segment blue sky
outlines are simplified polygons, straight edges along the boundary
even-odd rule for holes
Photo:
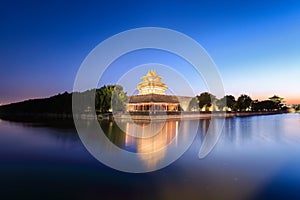
[[[66,91],[71,92],[77,71],[84,59],[92,49],[102,41],[115,34],[129,29],[149,26],[170,28],[181,32],[193,38],[203,46],[210,55],[216,64],[223,80],[226,93],[237,96],[243,92],[255,98],[263,99],[275,94],[285,97],[289,103],[300,103],[300,55],[300,1],[154,1],[148,1],[50,1],[46,2],[38,1],[0,1],[0,66],[1,70],[0,79],[0,104],[8,103],[30,98],[45,97]],[[136,55],[132,64],[140,64],[150,62],[163,62],[164,56],[151,51],[147,57]],[[201,84],[191,80],[196,91],[200,92],[205,89]],[[130,61],[124,63],[130,70]],[[104,78],[103,82],[114,82]],[[118,63],[122,65],[121,59]]]

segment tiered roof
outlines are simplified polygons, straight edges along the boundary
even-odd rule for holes
[[[154,69],[153,71],[149,70],[147,74],[141,78],[142,80],[137,86],[138,91],[139,89],[139,95],[154,94],[165,94],[165,90],[168,88],[165,83],[164,83],[161,81],[162,77],[157,75],[156,71]]]

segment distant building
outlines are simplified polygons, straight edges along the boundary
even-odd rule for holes
[[[137,86],[137,90],[139,91],[138,95],[131,96],[127,105],[127,111],[132,112],[144,112],[167,111],[180,111],[180,106],[179,101],[177,97],[173,95],[166,95],[165,91],[168,89],[167,85],[161,81],[162,77],[157,75],[156,71],[154,69],[153,71],[149,70],[147,74],[141,78],[142,80]]]

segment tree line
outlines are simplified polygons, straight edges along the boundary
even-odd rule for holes
[[[219,110],[222,111],[269,111],[284,110],[288,110],[284,103],[284,99],[276,95],[273,96],[266,100],[260,101],[254,100],[249,96],[245,94],[240,95],[237,99],[232,95],[227,95],[217,100],[216,96],[207,92],[203,92],[192,99],[189,105],[189,110],[192,111],[198,111],[196,110],[205,111]]]
[[[295,112],[300,112],[300,104],[295,104],[297,105],[293,105],[292,108],[292,110],[293,108]]]
[[[22,102],[14,103],[0,106],[0,113],[8,113],[12,114],[17,113],[29,113],[33,114],[38,113],[66,114],[91,112],[91,105],[95,105],[96,114],[118,111],[126,111],[126,104],[129,98],[126,92],[124,92],[123,87],[119,85],[105,85],[97,89],[88,90],[83,92],[65,93],[56,95],[48,98],[27,100]],[[243,94],[236,99],[233,95],[226,95],[219,99],[215,96],[207,92],[204,92],[191,99],[187,111],[209,111],[213,110],[228,111],[263,111],[286,110],[287,108],[284,103],[284,99],[275,95],[266,100],[260,101],[256,100],[252,100],[250,96]],[[74,94],[81,104],[77,105],[72,111],[72,100]]]
[[[66,93],[56,95],[48,98],[36,99],[32,99],[21,102],[13,103],[5,105],[0,106],[0,113],[11,114],[26,113],[35,114],[39,113],[43,114],[45,113],[60,114],[71,114],[72,112],[72,94],[70,93],[64,92]]]
[[[113,111],[121,111],[125,109],[127,98],[127,94],[123,91],[123,87],[119,85],[105,85],[100,88],[89,90],[82,92],[66,93],[56,95],[48,98],[36,99],[32,99],[21,102],[13,103],[5,105],[0,106],[0,114],[18,114],[22,113],[39,114],[72,114],[72,95],[75,95],[79,100],[80,104],[75,107],[74,111],[78,113],[90,112],[92,110],[90,106],[94,104],[97,113],[103,113]]]

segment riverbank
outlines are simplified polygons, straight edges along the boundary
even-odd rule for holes
[[[147,121],[154,120],[186,120],[203,119],[218,118],[222,118],[243,117],[254,116],[263,115],[267,115],[282,114],[287,112],[278,111],[274,111],[254,112],[221,112],[215,111],[217,112],[183,112],[175,114],[176,113],[170,113],[150,114],[130,113],[124,113],[118,114],[113,116],[114,119],[129,120],[143,120]]]
[[[99,114],[95,115],[91,114],[75,114],[77,115],[65,114],[41,113],[0,113],[0,118],[5,120],[18,121],[26,121],[30,122],[50,120],[73,120],[74,115],[75,117],[76,119],[91,120],[96,120],[94,119],[103,120],[108,120],[113,121],[114,119],[123,120],[139,120],[143,121],[158,120],[180,120],[184,119],[189,120],[201,119],[220,118],[243,117],[263,115],[270,115],[287,113],[288,112],[276,111],[252,112],[253,111],[241,112],[221,112],[215,111],[217,112],[174,112],[148,113],[144,112],[132,113],[119,113],[115,114],[109,113]]]

